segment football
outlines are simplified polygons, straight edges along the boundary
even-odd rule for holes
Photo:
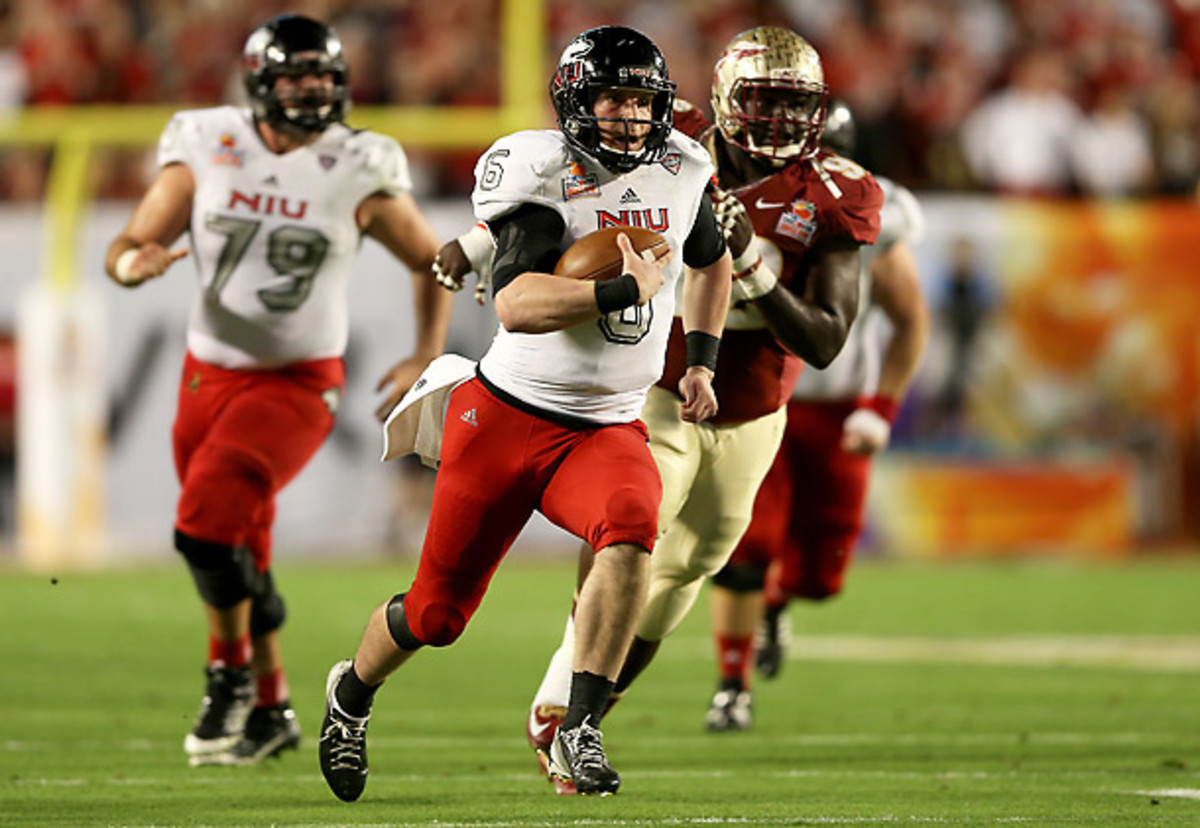
[[[656,231],[630,226],[614,226],[593,232],[580,238],[563,253],[554,269],[554,274],[581,280],[598,281],[614,278],[623,273],[623,257],[616,240],[617,235],[623,232],[628,236],[636,251],[646,257],[647,251],[656,260],[665,255],[671,249],[665,238]]]

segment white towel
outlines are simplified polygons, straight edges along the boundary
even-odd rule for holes
[[[474,376],[476,362],[455,354],[445,354],[433,360],[389,415],[384,425],[384,446],[381,460],[385,461],[411,453],[417,453],[425,465],[436,469],[439,463],[443,430],[449,395],[456,387]]]

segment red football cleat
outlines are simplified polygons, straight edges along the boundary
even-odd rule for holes
[[[550,772],[549,750],[559,727],[567,711],[566,707],[542,704],[531,707],[526,724],[526,737],[531,747],[535,750],[540,772],[554,785],[556,793],[561,796],[572,796],[577,793],[573,781]]]

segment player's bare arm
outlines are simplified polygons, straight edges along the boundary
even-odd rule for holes
[[[816,248],[806,278],[800,279],[800,293],[779,285],[755,301],[755,306],[776,339],[790,351],[815,367],[823,368],[829,365],[841,350],[857,313],[859,298],[858,276],[861,258],[858,244],[848,239],[830,239]]]
[[[386,393],[376,411],[376,416],[383,421],[431,361],[444,352],[453,296],[438,287],[433,272],[433,263],[439,249],[438,239],[411,196],[405,193],[396,196],[376,194],[364,199],[358,210],[358,222],[364,233],[378,241],[411,270],[416,329],[416,339],[413,354],[392,366],[379,380],[375,389]]]
[[[687,422],[701,422],[716,415],[718,406],[712,384],[720,338],[728,312],[731,293],[733,267],[731,253],[722,228],[709,200],[704,198],[683,249],[686,267],[680,299],[680,314],[686,342],[688,367],[678,384],[678,390],[684,401],[680,417]]]
[[[525,272],[514,279],[497,294],[495,302],[499,320],[507,330],[534,333],[555,331],[592,321],[602,313],[597,303],[595,283],[547,273]],[[664,283],[664,268],[671,259],[669,252],[655,261],[648,261],[636,253],[626,234],[619,234],[616,239],[624,260],[624,272],[632,275],[638,286],[637,306],[646,305]]]
[[[730,299],[732,260],[727,250],[711,265],[700,268],[689,268],[685,270],[681,300],[683,327],[688,334],[699,332],[719,340],[722,333]],[[702,422],[717,414],[718,404],[712,386],[713,371],[706,367],[694,364],[689,366],[679,384],[679,390],[684,402],[681,412],[682,419],[689,422]]]
[[[117,283],[127,287],[134,287],[150,279],[160,277],[175,262],[187,255],[187,248],[173,250],[167,249],[187,230],[196,185],[191,170],[184,164],[173,164],[162,168],[139,203],[124,231],[113,240],[107,251],[105,263],[106,273]]]
[[[490,286],[494,245],[487,227],[480,222],[464,234],[444,244],[438,252],[433,265],[433,271],[438,282],[442,287],[453,292],[461,290],[469,273],[474,272],[477,276],[474,298],[477,304],[484,305]]]
[[[597,300],[596,283],[553,274],[554,266],[562,252],[563,220],[554,210],[533,205],[524,205],[490,225],[497,241],[494,262],[494,302],[499,322],[507,331],[526,333],[546,333],[593,321],[602,313]],[[670,257],[651,262],[638,257],[626,238],[626,247],[622,251],[626,272],[632,273],[639,286],[638,304],[646,304],[663,283],[663,269]]]
[[[872,262],[872,302],[881,309],[892,324],[893,333],[884,352],[878,389],[878,393],[896,400],[902,399],[912,381],[929,337],[930,323],[928,309],[921,286],[916,260],[909,243],[898,240]]]
[[[874,398],[858,408],[845,420],[841,443],[844,450],[861,455],[872,455],[885,450],[890,441],[890,420],[886,413],[889,409],[893,410],[904,396],[915,374],[929,334],[929,320],[915,259],[907,242],[901,240],[894,243],[873,261],[870,274],[872,281],[872,303],[881,309],[892,325],[893,333],[884,349],[879,381]]]
[[[718,404],[712,384],[716,345],[722,333],[729,306],[732,280],[732,257],[727,247],[710,265],[686,268],[681,297],[681,313],[685,336],[689,338],[689,367],[679,381],[678,390],[683,399],[681,418],[688,422],[702,422],[717,414]],[[720,239],[720,231],[712,217],[702,207],[703,225],[700,230],[707,230],[711,239]],[[693,349],[703,349],[713,348],[714,352],[708,360],[692,353]],[[702,239],[705,233],[694,230],[692,239]]]
[[[808,278],[801,281],[803,293],[797,294],[779,282],[777,276],[763,264],[751,219],[741,202],[729,191],[717,190],[713,193],[713,210],[734,258],[734,300],[751,301],[777,340],[792,352],[816,367],[826,367],[841,350],[858,309],[858,277],[860,258],[858,243],[848,238],[826,239],[815,248]]]
[[[563,329],[592,320],[599,315],[593,284],[547,273],[528,271],[516,277],[495,295],[495,305],[499,322],[508,331],[526,333],[544,333]]]

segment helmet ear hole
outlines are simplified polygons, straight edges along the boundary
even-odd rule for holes
[[[343,56],[341,42],[332,28],[314,19],[299,15],[289,14],[272,18],[254,30],[247,39],[243,52],[243,82],[255,117],[275,127],[288,127],[307,132],[320,132],[333,123],[342,121],[349,109],[348,67]],[[329,76],[332,80],[332,91],[328,93],[311,93],[289,101],[281,100],[276,88],[278,79],[284,76],[299,76],[307,74]]]
[[[673,126],[675,84],[669,78],[666,62],[657,46],[641,32],[625,26],[602,26],[580,33],[563,51],[549,88],[559,127],[570,146],[575,150],[592,157],[613,172],[627,172],[642,164],[656,163],[665,156],[667,140]],[[621,151],[607,146],[602,140],[599,122],[594,111],[596,97],[602,90],[615,88],[646,90],[651,96],[651,117],[647,119],[626,119],[626,126],[634,122],[645,124],[648,130],[639,150]]]

